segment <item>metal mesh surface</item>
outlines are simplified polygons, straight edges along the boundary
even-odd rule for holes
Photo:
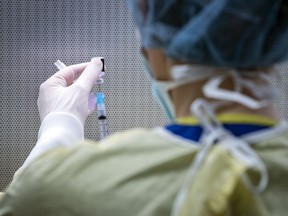
[[[106,95],[106,103],[109,132],[113,133],[135,127],[152,127],[165,123],[166,118],[152,98],[150,92],[150,83],[143,72],[142,64],[139,54],[139,45],[135,37],[135,28],[126,6],[125,0],[24,0],[3,0],[1,4],[1,90],[0,94],[1,100],[1,154],[0,191],[4,189],[10,181],[15,171],[22,163],[35,144],[40,123],[37,107],[37,101],[39,85],[58,70],[53,64],[58,58],[68,65],[88,61],[94,56],[104,56],[107,68],[105,82],[102,88]],[[86,120],[85,135],[88,139],[99,140],[98,123],[95,113]]]
[[[4,190],[10,181],[16,169],[21,165],[36,142],[40,122],[37,107],[38,88],[40,84],[57,71],[53,63],[59,59],[68,65],[88,61],[94,56],[102,56],[106,58],[107,73],[104,86],[102,88],[106,94],[106,105],[109,119],[108,124],[110,133],[137,127],[153,127],[167,123],[166,118],[156,103],[151,98],[150,88],[151,84],[143,72],[139,51],[139,45],[135,37],[135,27],[128,11],[124,0],[2,0],[0,8],[1,12],[1,87],[0,95],[1,105],[0,174],[0,191]],[[98,125],[95,113],[86,120],[85,133],[87,139],[99,140]],[[281,84],[277,81],[272,83],[273,86],[281,88],[283,92],[287,89],[285,72],[288,68],[288,64],[281,64],[277,68],[281,75]],[[277,99],[282,118],[286,118],[287,106],[287,100],[285,94],[281,94]]]

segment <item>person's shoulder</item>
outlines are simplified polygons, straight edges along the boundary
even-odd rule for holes
[[[283,148],[287,149],[288,145],[288,123],[285,119],[273,127],[256,133],[253,133],[250,135],[245,136],[247,141],[251,143],[257,143],[257,146],[267,147],[268,148],[272,146],[275,147],[277,146]]]
[[[109,151],[124,151],[128,149],[144,149],[155,148],[171,146],[170,140],[162,136],[155,131],[155,129],[139,128],[132,129],[118,132],[117,132],[98,142],[91,140],[85,140],[79,143],[76,149],[82,149],[85,151],[84,149],[98,149],[102,152]]]
[[[114,134],[100,142],[99,144],[104,145],[117,145],[133,143],[134,144],[141,144],[146,143],[157,142],[162,141],[162,137],[157,134],[154,129],[138,128],[134,128],[136,129],[125,130],[127,131],[118,132]]]

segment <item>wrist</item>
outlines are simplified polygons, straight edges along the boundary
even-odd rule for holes
[[[60,132],[59,131],[63,133],[63,135],[67,135],[69,134],[73,140],[80,140],[84,138],[84,126],[82,123],[76,116],[69,113],[63,112],[54,112],[49,114],[43,119],[43,120],[40,127],[38,135],[38,139],[39,139],[47,133],[51,135],[53,130],[56,134],[62,135],[58,133]]]
[[[73,115],[63,112],[56,112],[48,115],[44,118],[41,124],[38,135],[38,140],[36,144],[22,166],[16,173],[20,173],[22,169],[28,165],[38,157],[48,151],[54,148],[61,147],[71,148],[79,141],[84,139],[84,129],[83,125],[79,119]]]

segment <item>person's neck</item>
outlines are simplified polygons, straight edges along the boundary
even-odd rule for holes
[[[176,115],[177,118],[187,117],[192,115],[190,108],[194,100],[198,98],[202,98],[208,101],[212,101],[204,97],[202,91],[202,87],[205,81],[201,82],[188,85],[185,85],[171,91],[172,99],[174,103]],[[216,114],[235,113],[252,114],[261,115],[274,120],[279,120],[279,117],[275,107],[276,106],[272,104],[256,110],[250,109],[240,104],[232,102],[216,110]]]

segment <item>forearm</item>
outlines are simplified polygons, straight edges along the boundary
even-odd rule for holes
[[[38,140],[36,144],[22,166],[16,173],[17,173],[30,164],[31,162],[44,153],[54,148],[62,146],[69,148],[75,145],[76,142],[84,139],[84,132],[82,123],[73,115],[65,113],[57,112],[59,113],[53,113],[46,116],[41,125],[38,135]]]

